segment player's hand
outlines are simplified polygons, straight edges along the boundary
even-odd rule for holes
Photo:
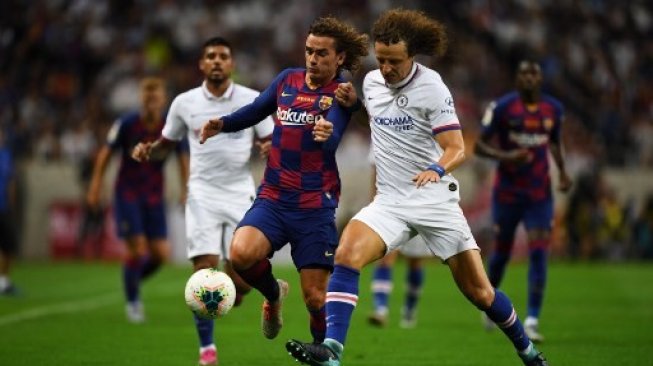
[[[432,170],[426,170],[416,175],[412,178],[412,181],[415,182],[416,187],[419,188],[427,184],[428,183],[435,183],[439,182],[440,178],[440,175],[436,172]]]
[[[212,119],[202,126],[200,133],[200,137],[199,141],[201,145],[209,138],[214,136],[220,133],[222,129],[224,122],[220,119]]]
[[[502,160],[513,163],[521,164],[530,163],[534,157],[532,152],[527,149],[515,149],[507,151],[505,155]]]
[[[313,133],[314,141],[319,142],[323,142],[327,140],[332,135],[333,131],[333,123],[330,122],[323,118],[320,118],[315,124],[313,129]]]
[[[563,171],[560,173],[559,180],[559,185],[558,187],[559,191],[564,192],[568,192],[571,188],[573,184],[573,182],[566,172],[567,171]]]
[[[355,105],[357,101],[357,95],[354,87],[350,81],[345,83],[340,83],[335,91],[335,97],[337,102],[342,106],[346,108],[349,108]]]
[[[152,147],[152,142],[141,142],[136,145],[132,150],[131,157],[135,160],[139,162],[145,162],[149,161]]]
[[[268,156],[271,149],[271,147],[272,143],[270,139],[266,140],[260,140],[255,143],[259,150],[259,154],[262,159],[266,159]]]

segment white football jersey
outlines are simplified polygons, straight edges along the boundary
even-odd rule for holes
[[[434,203],[451,199],[451,193],[456,192],[459,200],[458,182],[449,174],[444,176],[438,184],[430,183],[418,189],[411,179],[433,163],[438,162],[443,151],[434,138],[438,133],[449,130],[460,129],[460,124],[456,114],[451,93],[437,72],[415,62],[408,77],[395,85],[388,85],[377,68],[366,75],[363,85],[364,104],[369,115],[372,134],[372,147],[377,170],[377,199],[384,201],[399,202],[409,200],[413,202]]]
[[[189,195],[200,198],[215,199],[246,195],[254,196],[255,192],[254,182],[251,173],[249,162],[254,136],[254,130],[258,138],[270,136],[274,126],[272,119],[268,117],[253,127],[235,133],[222,133],[209,139],[203,144],[199,144],[199,134],[202,127],[208,120],[229,114],[250,103],[258,96],[259,92],[232,82],[222,97],[216,97],[209,92],[205,84],[178,95],[172,102],[162,134],[164,138],[178,142],[187,134],[190,147],[190,175],[188,183]]]

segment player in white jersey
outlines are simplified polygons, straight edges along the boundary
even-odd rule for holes
[[[512,342],[525,365],[547,365],[546,360],[527,337],[510,301],[503,293],[492,288],[484,270],[479,250],[460,207],[458,182],[449,174],[464,161],[464,143],[452,96],[437,72],[415,62],[414,56],[418,54],[435,55],[443,53],[446,45],[446,34],[442,25],[419,11],[396,9],[383,13],[373,26],[372,36],[379,69],[369,72],[363,84],[364,103],[369,115],[377,173],[377,194],[373,202],[358,213],[345,228],[336,252],[335,267],[327,289],[327,330],[325,342],[319,345],[291,340],[286,345],[287,350],[300,362],[312,365],[339,366],[352,314],[357,303],[360,272],[362,268],[416,235],[420,235],[433,253],[449,266],[456,284],[468,299],[497,323]]]
[[[177,96],[172,103],[160,139],[153,143],[141,143],[135,147],[132,155],[136,160],[145,161],[163,158],[175,143],[187,136],[190,147],[190,173],[188,181],[188,196],[186,202],[186,232],[189,257],[193,263],[194,272],[204,268],[216,268],[223,259],[225,270],[234,281],[237,288],[237,303],[250,288],[233,270],[229,262],[229,247],[234,231],[255,197],[255,188],[249,165],[250,155],[255,134],[264,154],[269,148],[269,140],[274,126],[270,116],[253,127],[237,133],[222,134],[200,146],[199,133],[202,126],[209,117],[228,114],[252,102],[260,93],[233,82],[231,76],[235,65],[230,44],[224,38],[214,37],[205,42],[199,66],[205,77],[202,85]],[[217,365],[217,350],[213,340],[213,321],[194,317],[200,341],[200,365]]]

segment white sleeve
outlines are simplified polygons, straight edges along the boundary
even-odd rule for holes
[[[174,141],[178,141],[182,140],[185,136],[187,132],[187,126],[185,122],[183,116],[183,105],[181,102],[179,97],[174,99],[171,105],[167,115],[166,122],[162,131],[162,136],[166,139]]]
[[[435,87],[436,90],[433,92],[430,103],[433,107],[428,110],[427,118],[430,122],[433,135],[449,130],[456,130],[461,128],[454,106],[454,101],[448,88],[444,84],[440,84]]]
[[[269,136],[272,134],[274,127],[274,123],[271,117],[269,116],[263,120],[258,123],[253,127],[258,138],[264,138]]]

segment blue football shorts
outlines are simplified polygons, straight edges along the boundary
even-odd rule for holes
[[[513,203],[501,203],[494,199],[492,207],[492,211],[494,223],[499,226],[500,230],[506,230],[513,231],[521,220],[527,230],[537,229],[548,230],[552,229],[553,215],[553,199],[548,199],[537,201],[520,201]]]
[[[149,239],[161,239],[167,237],[167,226],[165,214],[165,206],[163,202],[152,204],[146,202],[143,199],[129,200],[122,198],[116,195],[114,202],[114,215],[116,222],[117,232],[120,237],[124,239],[133,236],[143,234]]]
[[[283,207],[270,200],[262,199],[257,199],[237,227],[251,226],[260,230],[270,242],[273,251],[270,255],[279,250],[289,243],[291,247],[291,256],[295,266],[299,270],[306,268],[321,268],[333,270],[335,252],[338,242],[338,235],[335,220],[335,209],[331,208],[305,209],[296,209]]]

